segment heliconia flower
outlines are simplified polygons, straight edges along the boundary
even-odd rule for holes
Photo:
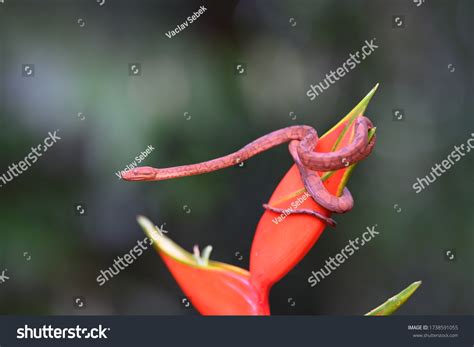
[[[157,230],[153,223],[144,217],[138,217],[138,221],[150,239],[154,240],[155,247],[186,296],[200,313],[206,315],[270,315],[268,296],[270,288],[298,263],[316,242],[326,226],[321,220],[311,216],[300,214],[289,215],[279,219],[276,213],[266,210],[258,225],[251,249],[250,271],[228,264],[209,260],[211,247],[206,247],[201,254],[198,247],[194,246],[194,255],[186,251]],[[291,206],[292,202],[305,200],[297,207],[313,209],[329,217],[330,212],[321,207],[310,198],[296,200],[306,193],[297,168],[294,164],[280,182],[269,201],[270,205],[285,209]],[[377,89],[378,84],[352,111],[324,135],[320,139],[315,151],[322,152],[334,151],[349,144],[353,140],[355,119],[363,115],[371,98]],[[357,163],[333,172],[320,173],[325,186],[331,194],[340,195]],[[369,313],[390,314],[404,302],[418,286],[410,287],[395,297],[401,301],[392,300]],[[369,139],[375,135],[375,127],[368,132]]]
[[[250,275],[248,271],[232,265],[209,260],[210,250],[209,246],[200,254],[197,246],[194,247],[194,254],[187,252],[163,234],[158,232],[154,224],[144,217],[139,216],[137,220],[149,238],[154,241],[153,244],[188,299],[201,314],[210,315],[269,315],[268,300],[264,300],[250,282]]]
[[[266,210],[260,220],[252,245],[250,260],[251,281],[266,297],[271,286],[285,275],[302,259],[315,243],[327,225],[319,219],[309,215],[295,214],[281,217],[276,213]],[[326,216],[330,216],[330,212],[320,206],[310,198],[304,199],[305,189],[296,165],[293,165],[280,182],[269,201],[270,205],[285,209],[291,208],[293,203],[304,200],[302,204],[298,204],[298,209],[303,208],[316,210]],[[315,150],[319,152],[330,152],[345,146],[352,141],[354,134],[354,126],[356,117],[363,115],[378,86],[377,84],[369,93],[353,110],[331,129],[321,137]],[[342,169],[338,170],[333,173],[321,173],[325,186],[329,192],[335,195],[340,195],[355,165],[354,164]]]

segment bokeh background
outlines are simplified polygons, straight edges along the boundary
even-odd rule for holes
[[[403,314],[473,314],[473,184],[474,156],[469,154],[419,195],[411,186],[474,132],[473,103],[474,1],[428,0],[418,6],[411,0],[389,1],[318,0],[314,1],[131,1],[105,0],[104,7],[92,0],[33,1],[7,0],[0,6],[0,126],[0,175],[21,159],[51,131],[58,129],[62,139],[22,175],[0,189],[0,271],[8,269],[9,280],[0,285],[0,314],[198,314],[193,308],[182,305],[183,294],[153,249],[100,288],[95,277],[145,237],[135,220],[137,214],[146,215],[158,225],[164,224],[171,238],[190,251],[194,244],[214,246],[211,258],[247,268],[251,243],[262,207],[292,162],[285,145],[247,161],[244,166],[179,180],[147,183],[122,182],[115,175],[151,144],[155,149],[142,164],[160,167],[199,162],[232,152],[257,137],[281,127],[307,123],[323,133],[345,115],[379,82],[380,86],[366,113],[377,126],[378,143],[374,154],[357,168],[349,184],[357,205],[349,214],[337,216],[338,229],[327,229],[308,256],[271,291],[272,314],[358,315],[366,312],[418,279],[424,284],[399,312]],[[329,277],[312,289],[306,281],[312,270],[319,270],[327,259],[373,224],[378,224],[380,235],[350,258]],[[318,83],[373,37],[379,49],[312,102],[305,94],[311,83]],[[164,35],[204,4],[208,11],[171,40]],[[22,77],[22,64],[35,64],[35,77]],[[141,76],[129,76],[129,63],[141,63]],[[392,109],[404,109],[404,121],[394,121]],[[86,308],[75,309],[73,297],[84,297]],[[404,28],[394,28],[393,16],[403,16]],[[235,63],[245,63],[246,74],[236,74]],[[453,249],[457,259],[450,263],[443,252]],[[87,216],[77,215],[75,205],[85,205]]]

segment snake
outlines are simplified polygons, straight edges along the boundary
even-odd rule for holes
[[[138,167],[122,173],[122,178],[127,181],[158,181],[203,174],[237,165],[256,155],[282,144],[288,143],[289,151],[298,169],[305,188],[314,201],[327,210],[334,213],[344,213],[352,209],[354,205],[354,200],[348,188],[344,187],[341,196],[336,196],[330,193],[325,187],[318,172],[331,171],[345,168],[366,158],[372,151],[375,145],[376,139],[375,134],[369,141],[368,132],[373,126],[372,122],[366,117],[360,115],[355,122],[355,134],[351,143],[337,151],[329,152],[314,152],[319,140],[317,132],[313,127],[305,125],[295,125],[276,130],[258,138],[240,149],[230,154],[200,163],[164,168],[156,168],[148,166]],[[276,213],[299,214],[305,214],[314,216],[331,226],[335,226],[336,222],[331,218],[325,216],[318,211],[307,209],[286,210],[271,206],[263,203],[264,208]]]

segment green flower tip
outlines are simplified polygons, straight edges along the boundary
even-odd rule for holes
[[[379,86],[379,83],[377,83],[372,89],[359,103],[351,112],[358,116],[364,113],[369,103],[377,90]]]
[[[383,316],[390,315],[400,308],[411,296],[418,288],[422,283],[422,281],[416,281],[403,290],[399,293],[389,299],[381,305],[376,308],[365,314],[367,316]]]

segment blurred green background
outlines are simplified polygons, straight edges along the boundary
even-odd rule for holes
[[[272,314],[363,314],[418,279],[424,283],[399,313],[408,314],[473,314],[473,184],[474,156],[469,154],[419,195],[411,186],[474,132],[473,103],[473,1],[429,0],[418,7],[413,1],[204,1],[106,1],[103,7],[92,1],[8,1],[0,5],[0,132],[0,175],[57,128],[62,139],[24,173],[0,189],[0,271],[8,269],[9,280],[0,285],[0,314],[198,314],[182,302],[183,294],[154,250],[150,249],[132,265],[100,288],[95,280],[101,270],[112,266],[114,259],[129,251],[144,235],[134,218],[141,213],[169,231],[168,236],[190,251],[194,244],[214,246],[211,258],[246,268],[255,227],[274,188],[292,163],[285,145],[247,161],[244,166],[184,179],[147,183],[122,182],[115,175],[151,144],[155,149],[142,164],[163,167],[197,162],[230,153],[259,136],[282,127],[305,123],[324,133],[359,102],[377,82],[381,84],[366,113],[377,126],[378,144],[372,156],[357,168],[349,183],[356,205],[349,214],[335,216],[339,224],[337,230],[327,229],[308,256],[271,291]],[[381,234],[313,289],[306,279],[351,240],[376,223]],[[312,102],[305,94],[311,83],[316,84],[375,36],[379,49]],[[172,39],[164,35],[203,5],[209,9],[195,22]],[[35,64],[35,77],[22,77],[22,64]],[[129,76],[129,63],[141,63],[141,75]],[[73,297],[84,296],[86,308],[74,309]],[[393,28],[393,16],[404,16],[404,28]],[[393,121],[393,109],[404,109],[404,121]],[[454,249],[457,259],[450,263],[443,252]],[[246,75],[235,73],[236,63],[246,64]],[[87,216],[76,215],[75,205],[85,205]]]

